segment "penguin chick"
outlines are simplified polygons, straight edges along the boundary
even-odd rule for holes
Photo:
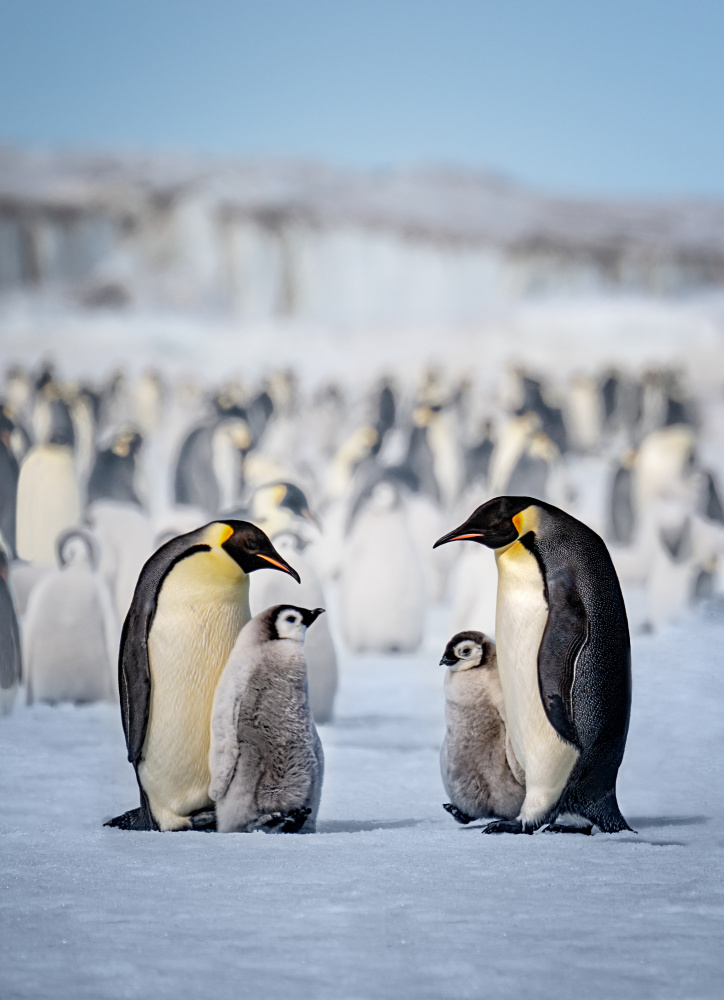
[[[493,817],[513,819],[519,814],[525,795],[524,774],[513,754],[507,735],[504,719],[504,702],[498,672],[495,642],[485,634],[475,631],[464,631],[456,634],[448,643],[440,663],[448,667],[444,683],[446,731],[440,755],[441,774],[445,790],[451,801],[443,806],[458,822],[466,824],[474,819]]]
[[[210,773],[209,795],[215,801],[217,828],[219,832],[314,832],[321,794],[324,762],[322,747],[310,710],[307,686],[307,667],[303,646],[306,630],[325,609],[310,610],[289,605],[276,605],[255,616],[241,631],[216,688],[211,718]]]

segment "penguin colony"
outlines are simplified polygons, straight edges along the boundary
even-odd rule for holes
[[[38,371],[9,368],[0,387],[0,707],[6,712],[24,701],[121,700],[130,758],[137,772],[141,805],[118,822],[133,828],[183,829],[212,827],[218,812],[209,760],[215,692],[238,637],[272,607],[337,609],[315,622],[305,644],[308,709],[318,724],[333,722],[340,642],[353,653],[407,653],[419,650],[430,605],[448,603],[450,630],[483,651],[448,664],[446,757],[441,769],[456,818],[498,818],[504,829],[624,827],[615,799],[615,774],[624,748],[627,714],[627,613],[633,633],[661,627],[719,590],[724,533],[718,442],[724,407],[718,397],[692,398],[679,372],[595,372],[557,386],[529,371],[512,367],[495,391],[430,370],[404,385],[387,380],[354,387],[331,383],[304,390],[291,372],[274,372],[255,386],[236,381],[210,386],[149,371],[137,376],[118,370],[102,381],[70,382],[46,362]],[[224,795],[238,829],[285,810],[285,803],[239,820],[242,791],[232,779]],[[457,545],[431,546],[475,507],[476,512]],[[605,654],[617,663],[616,683],[598,691],[597,665]],[[287,572],[253,573],[249,559],[265,553]],[[199,680],[198,711],[187,711],[186,676]],[[188,748],[182,779],[172,772],[176,741]],[[596,629],[603,607],[617,622],[615,638]],[[481,757],[465,772],[465,745],[481,746]],[[582,677],[595,692],[596,709],[582,700]],[[577,651],[556,674],[559,647]],[[312,792],[307,808],[300,830],[314,826]],[[244,550],[252,530],[261,531],[254,554]],[[274,644],[293,640],[265,639],[273,673]],[[313,728],[303,726],[307,746],[314,747]],[[608,720],[601,734],[594,727],[602,711]],[[277,823],[294,828],[302,813]],[[470,703],[481,707],[471,728]],[[113,663],[121,646],[119,680]]]

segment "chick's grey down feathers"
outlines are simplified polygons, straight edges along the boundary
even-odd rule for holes
[[[442,781],[451,803],[458,811],[471,819],[498,817],[513,818],[518,815],[525,796],[524,779],[517,761],[512,761],[518,773],[517,779],[508,760],[513,751],[506,747],[506,729],[502,714],[503,698],[499,680],[494,642],[482,633],[464,632],[455,637],[448,645],[448,650],[463,636],[473,637],[483,648],[482,662],[477,667],[447,671],[444,685],[446,701],[446,733],[440,755]]]
[[[221,832],[280,831],[287,829],[314,832],[323,778],[323,751],[310,710],[307,687],[307,668],[302,641],[276,638],[274,620],[284,606],[269,608],[252,619],[242,630],[217,687],[212,714],[210,765],[211,776],[210,795],[216,802],[217,829]],[[292,815],[300,818],[291,827],[278,819]]]

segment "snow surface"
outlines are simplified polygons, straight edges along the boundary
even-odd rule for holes
[[[320,728],[328,765],[317,836],[128,833],[101,827],[103,820],[137,803],[135,780],[126,756],[117,706],[20,708],[0,722],[2,837],[0,995],[3,999],[173,997],[254,998],[475,998],[483,996],[694,998],[721,997],[724,932],[722,758],[724,747],[723,605],[714,604],[682,625],[635,641],[633,722],[619,785],[620,806],[638,835],[481,837],[478,826],[460,828],[443,810],[438,754],[443,732],[443,669],[437,665],[446,640],[446,608],[430,616],[425,646],[410,657],[342,657],[336,724]]]

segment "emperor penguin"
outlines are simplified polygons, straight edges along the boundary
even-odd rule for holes
[[[68,701],[79,703],[117,700],[117,690],[113,666],[117,629],[109,593],[97,569],[99,555],[97,542],[89,532],[81,528],[72,528],[58,538],[57,551],[59,569],[44,576],[31,591],[23,623],[23,635],[26,670],[26,688],[28,705],[38,701],[54,703]]]
[[[631,696],[631,663],[628,621],[618,579],[605,543],[590,528],[553,505],[528,497],[496,497],[477,508],[466,522],[438,540],[434,547],[460,539],[472,539],[494,550],[498,571],[496,633],[498,665],[513,753],[525,772],[526,795],[517,819],[493,822],[485,832],[528,833],[567,814],[597,824],[604,833],[629,829],[616,800],[616,778],[623,756],[629,724]]]
[[[116,434],[108,447],[101,450],[96,456],[87,486],[87,498],[89,504],[96,500],[110,500],[142,506],[137,489],[137,456],[143,444],[143,437],[132,428],[125,428]]]
[[[17,555],[25,561],[43,566],[54,567],[56,559],[56,540],[62,532],[78,523],[81,511],[80,491],[74,463],[72,426],[61,420],[55,425],[51,425],[49,442],[33,446],[23,460],[20,470],[17,492]]]
[[[307,669],[303,646],[307,629],[325,609],[307,609],[291,605],[275,605],[255,617],[241,631],[218,683],[212,709],[209,766],[211,781],[208,793],[215,802],[218,832],[251,832],[257,830],[278,833],[315,832],[322,787],[324,764],[322,747],[310,709],[307,686]]]
[[[357,512],[344,546],[340,583],[341,623],[345,640],[349,648],[356,652],[414,652],[422,642],[427,598],[422,564],[409,529],[407,509],[400,493],[390,481],[376,483],[364,506]]]
[[[495,643],[486,635],[477,631],[458,632],[448,643],[440,663],[448,667],[444,683],[446,731],[440,755],[442,781],[450,801],[443,806],[458,822],[466,824],[475,819],[497,817],[514,820],[518,815],[525,799],[525,776],[513,752],[506,732],[504,700],[498,672]]]
[[[230,520],[213,522],[167,542],[144,564],[122,632],[119,659],[119,683],[122,718],[129,759],[136,772],[141,798],[140,807],[108,821],[108,825],[125,829],[169,831],[213,827],[213,804],[209,794],[209,750],[211,709],[216,686],[238,635],[251,616],[249,608],[249,573],[269,567],[288,573],[300,582],[297,572],[276,551],[265,534],[249,522]]]
[[[0,533],[9,549],[11,558],[15,554],[16,546],[16,521],[17,491],[19,472],[18,462],[12,448],[11,440],[15,425],[10,408],[5,405],[0,405]]]
[[[19,686],[22,680],[22,658],[20,632],[14,604],[8,584],[8,550],[0,536],[0,715],[8,714],[12,709]]]

